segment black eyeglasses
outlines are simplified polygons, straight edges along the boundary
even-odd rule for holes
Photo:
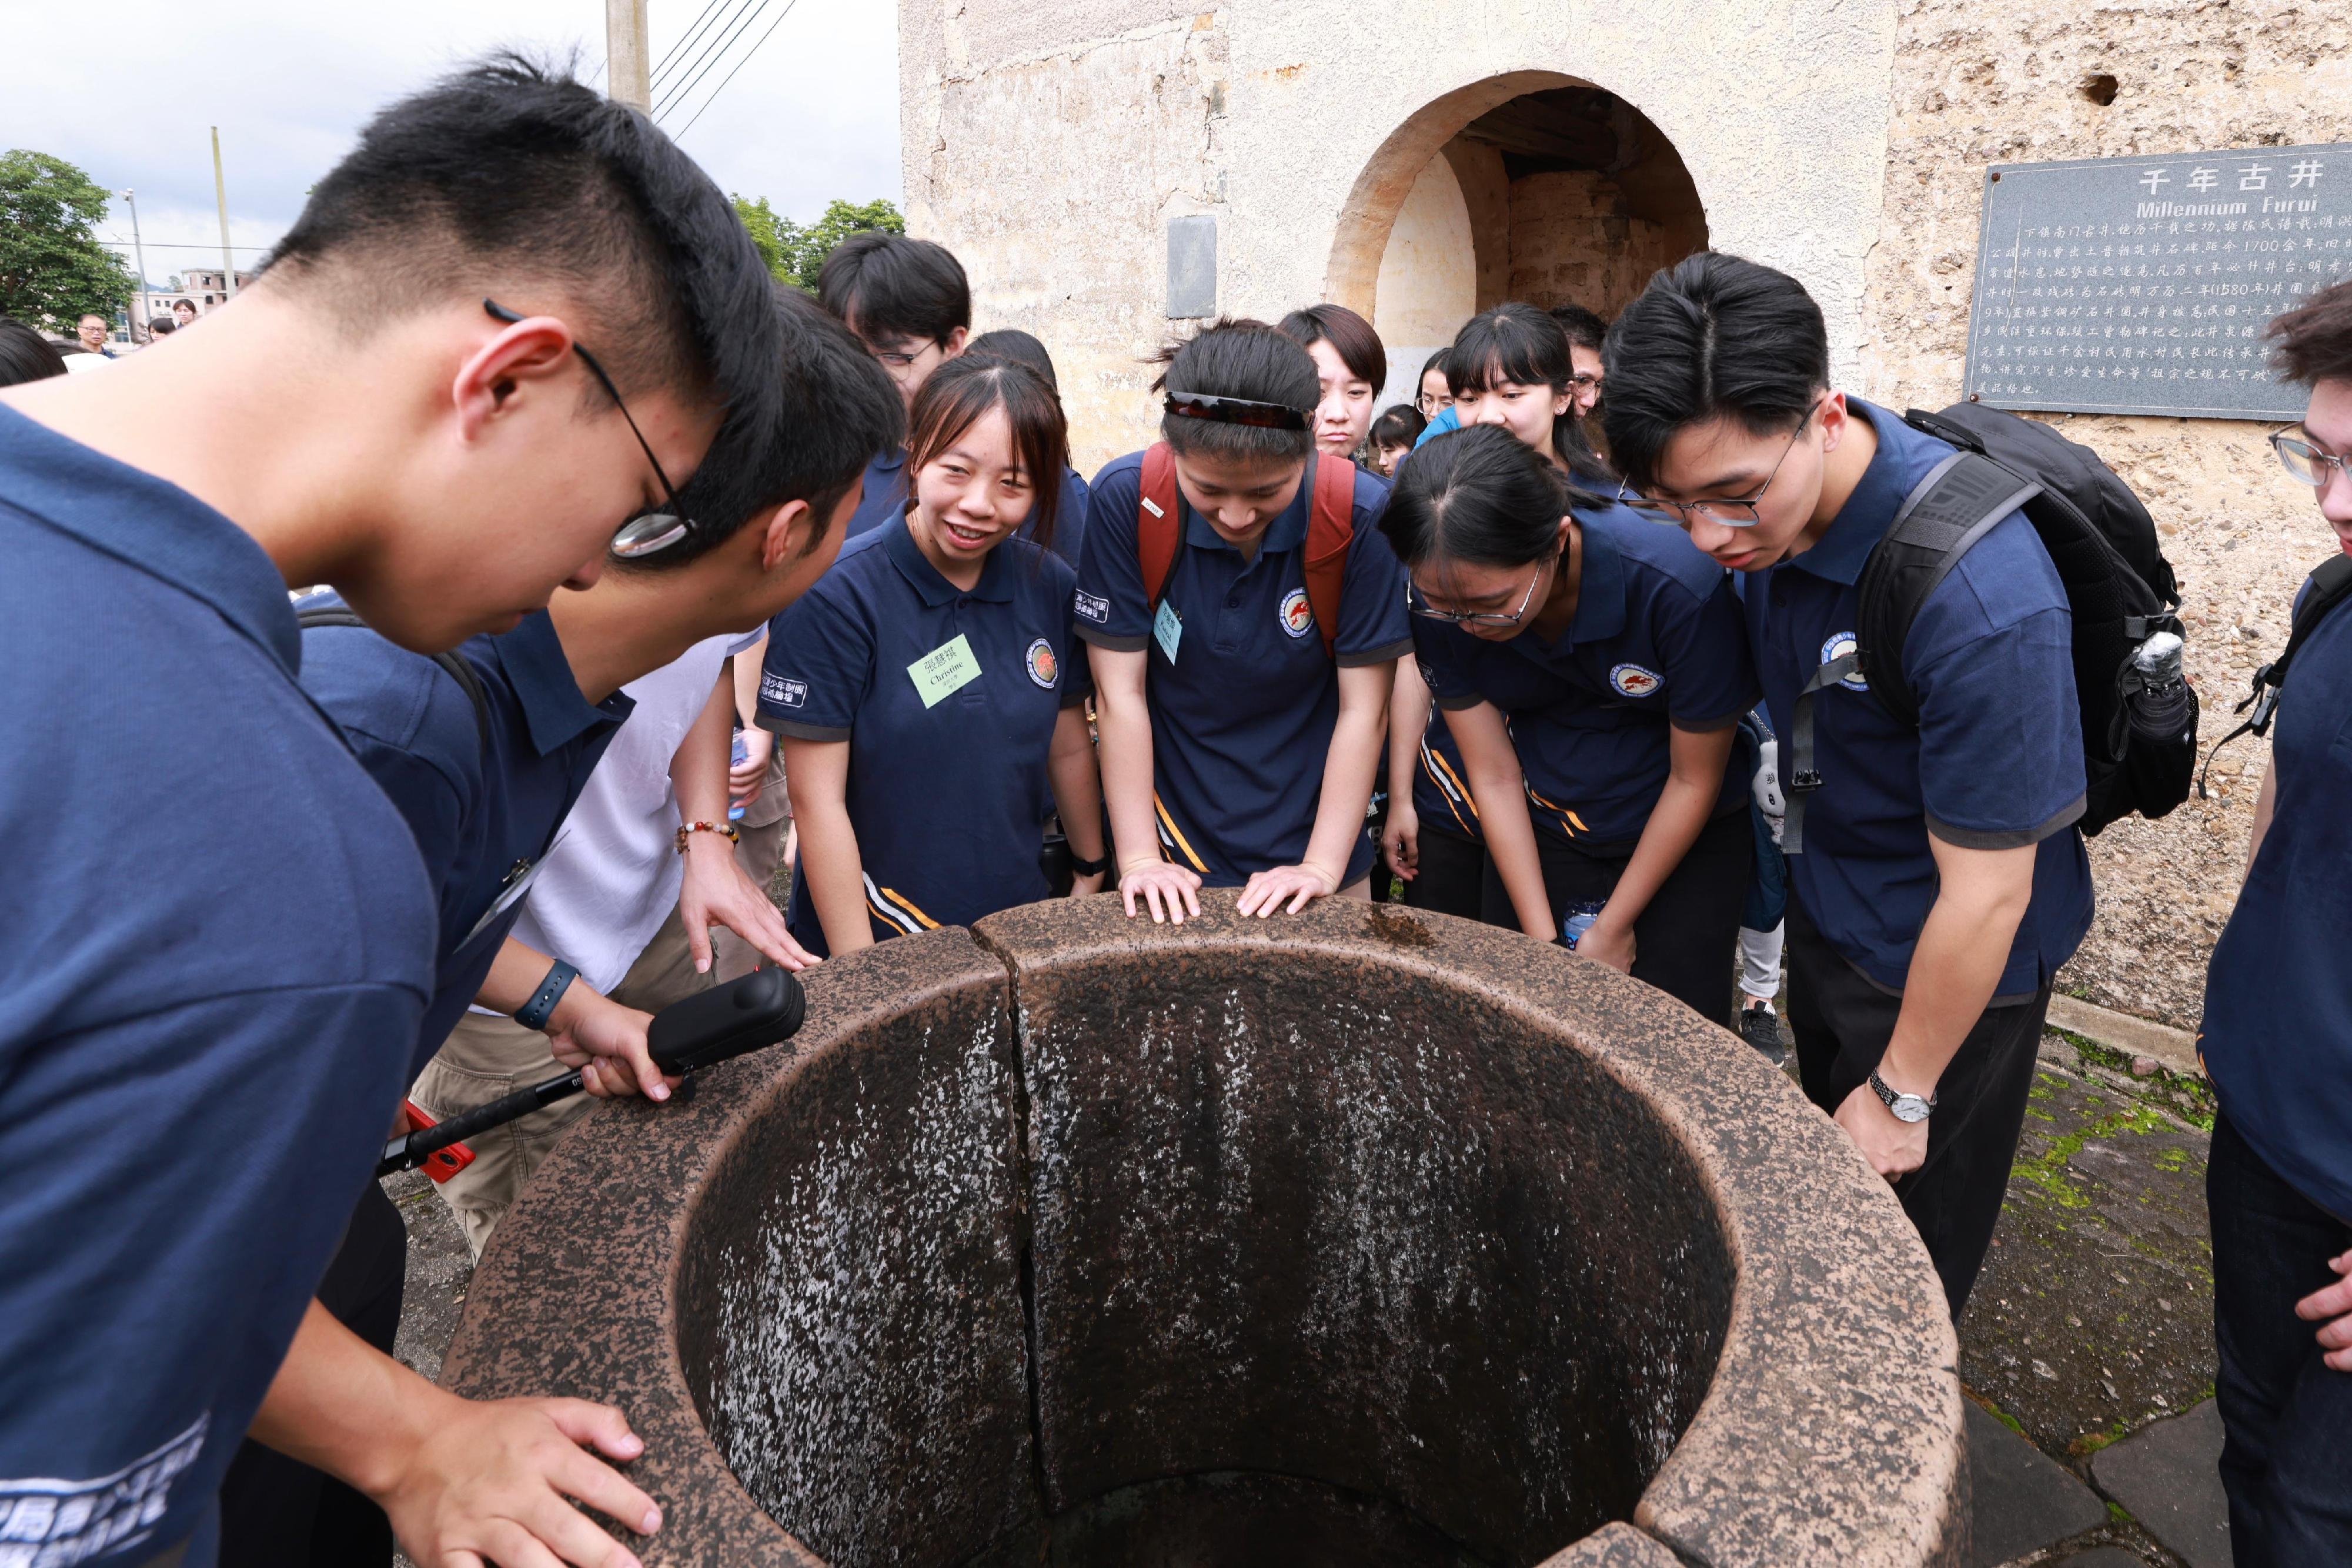
[[[1408,609],[1413,615],[1457,625],[1495,627],[1499,628],[1516,626],[1524,619],[1531,603],[1534,590],[1541,579],[1549,557],[1538,562],[1517,609],[1509,612],[1465,612],[1440,610],[1431,605],[1415,582],[1408,578]]]
[[[1762,485],[1749,497],[1706,499],[1685,503],[1636,495],[1622,483],[1616,498],[1636,513],[1656,521],[1685,527],[1694,517],[1730,528],[1749,528],[1760,521],[1757,507],[1811,419],[1810,409]]]
[[[623,559],[636,559],[660,551],[684,538],[693,527],[666,471],[628,410],[613,380],[591,352],[574,340],[572,349],[618,409],[654,470],[667,497],[671,510],[648,512],[633,517],[617,531],[610,547],[611,554]],[[485,297],[484,308],[495,319],[510,325],[525,318]]]

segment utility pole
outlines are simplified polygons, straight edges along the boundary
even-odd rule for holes
[[[647,0],[605,0],[608,40],[608,96],[651,114],[649,75],[650,68],[646,9]]]
[[[224,279],[225,296],[233,297],[236,288],[235,270],[231,250],[221,151],[217,129],[215,125],[211,130],[213,159],[215,164],[216,194],[225,273]]]
[[[133,313],[134,344],[139,331],[147,330],[150,302],[148,297],[149,287],[143,261],[143,248],[135,205],[135,191],[126,188],[121,193],[128,204],[134,233],[134,257],[138,277],[137,303]],[[152,342],[152,330],[147,335]]]

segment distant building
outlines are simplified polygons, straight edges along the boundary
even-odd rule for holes
[[[201,315],[225,302],[230,294],[226,281],[227,275],[221,269],[185,271],[179,276],[182,287],[179,290],[148,289],[144,313],[140,319],[142,324],[171,311],[182,299],[191,302]],[[235,287],[241,289],[248,286],[256,275],[239,268],[235,274]]]

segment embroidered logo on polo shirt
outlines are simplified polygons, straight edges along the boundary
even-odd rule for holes
[[[1034,640],[1027,649],[1025,665],[1030,680],[1042,689],[1053,690],[1058,677],[1058,664],[1051,645],[1041,637]]]
[[[1289,591],[1281,602],[1278,617],[1283,629],[1293,639],[1302,639],[1316,628],[1313,612],[1304,587]]]
[[[1612,686],[1619,695],[1630,698],[1642,698],[1653,695],[1664,686],[1664,677],[1657,673],[1634,664],[1625,663],[1614,665],[1610,672],[1609,677]]]
[[[808,689],[806,682],[763,672],[761,687],[761,700],[782,706],[797,708],[804,706]]]
[[[1075,593],[1074,611],[1079,617],[1099,623],[1107,623],[1109,617],[1109,604],[1108,600],[1079,591]]]
[[[1858,640],[1855,633],[1850,631],[1832,633],[1822,644],[1820,664],[1825,665],[1836,659],[1858,653]],[[1858,671],[1836,683],[1842,687],[1857,692],[1865,692],[1869,689],[1865,679]]]
[[[211,1417],[207,1412],[181,1434],[112,1474],[79,1480],[0,1479],[0,1564],[79,1563],[145,1541],[168,1511],[174,1481],[194,1463],[204,1446]]]

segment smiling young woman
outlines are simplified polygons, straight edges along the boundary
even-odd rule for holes
[[[1367,894],[1373,852],[1364,829],[1395,659],[1410,646],[1400,569],[1374,525],[1387,491],[1381,481],[1315,445],[1318,372],[1307,349],[1263,322],[1220,321],[1165,355],[1163,444],[1114,461],[1095,479],[1074,608],[1097,685],[1103,778],[1128,913],[1140,897],[1156,920],[1196,914],[1201,885],[1241,886],[1243,914],[1301,909],[1316,896]]]
[[[1071,569],[1050,551],[1067,439],[1058,399],[1033,370],[999,360],[957,359],[930,376],[914,402],[908,461],[915,500],[905,515],[851,542],[815,589],[774,624],[763,677],[761,723],[781,734],[803,852],[787,924],[813,954],[841,954],[899,934],[973,922],[999,909],[1051,896],[1039,860],[1046,818],[1058,809],[1080,870],[1072,893],[1091,894],[1101,886],[1100,796],[1082,705],[1089,685],[1070,638]]]

